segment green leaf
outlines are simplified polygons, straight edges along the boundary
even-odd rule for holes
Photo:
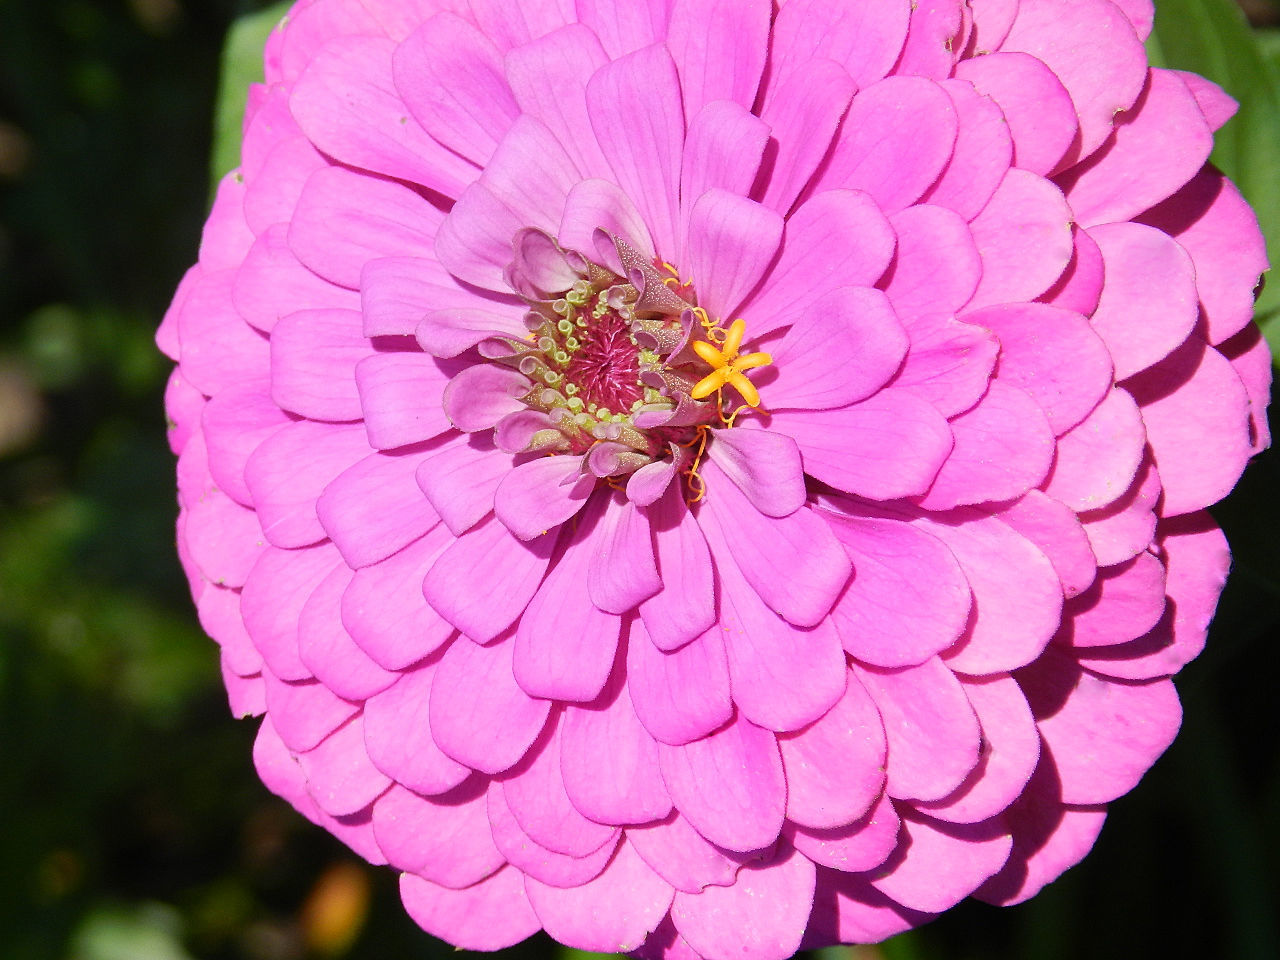
[[[1235,0],[1156,0],[1155,29],[1148,46],[1153,63],[1198,73],[1220,84],[1240,105],[1239,113],[1218,132],[1212,160],[1236,183],[1255,210],[1268,241],[1268,254],[1272,264],[1280,263],[1280,171],[1277,167],[1276,145],[1280,142],[1280,72],[1276,57],[1265,54]],[[1272,281],[1260,296],[1255,312],[1274,351],[1280,351],[1280,282]]]
[[[263,80],[263,50],[267,37],[284,16],[292,3],[284,0],[264,9],[238,18],[229,29],[223,49],[219,87],[215,108],[211,167],[212,189],[216,189],[221,178],[239,165],[243,118],[249,85]]]

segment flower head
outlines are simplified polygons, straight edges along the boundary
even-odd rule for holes
[[[1226,494],[1265,436],[1269,357],[1250,321],[1252,289],[1265,264],[1255,219],[1232,185],[1206,163],[1213,133],[1235,107],[1212,83],[1147,65],[1142,47],[1153,13],[1143,0],[1022,0],[1016,3],[655,0],[442,4],[365,0],[301,0],[274,35],[246,119],[242,168],[223,182],[199,252],[158,335],[177,365],[167,399],[179,469],[179,546],[204,626],[219,644],[233,710],[262,717],[254,758],[267,785],[371,861],[400,869],[405,907],[426,930],[464,948],[496,949],[543,929],[569,946],[658,957],[786,957],[802,946],[880,940],[973,895],[998,904],[1027,899],[1089,850],[1109,801],[1131,789],[1173,738],[1181,715],[1170,677],[1199,651],[1228,566],[1226,545],[1204,508]]]

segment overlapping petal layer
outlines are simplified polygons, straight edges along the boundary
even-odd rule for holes
[[[796,0],[557,0],[301,0],[268,43],[266,83],[250,99],[241,169],[223,181],[194,265],[160,328],[159,345],[178,363],[167,399],[179,481],[178,545],[205,628],[219,644],[233,710],[263,717],[254,757],[265,783],[366,858],[401,869],[405,909],[428,931],[466,949],[499,949],[542,929],[572,947],[659,957],[784,959],[801,946],[881,940],[974,895],[998,904],[1025,900],[1088,851],[1110,800],[1131,789],[1173,738],[1181,716],[1170,676],[1199,651],[1229,563],[1225,543],[1206,513],[1263,445],[1269,371],[1249,322],[1250,290],[1266,265],[1255,221],[1233,186],[1204,161],[1225,100],[1144,61],[1152,7],[1141,0],[1011,0],[1002,3]]]

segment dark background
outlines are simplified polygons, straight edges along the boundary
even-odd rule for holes
[[[453,951],[422,934],[400,911],[392,873],[367,867],[260,787],[249,759],[255,725],[231,720],[222,695],[215,647],[201,634],[173,553],[173,461],[165,444],[161,395],[170,364],[153,349],[153,331],[184,268],[194,259],[207,196],[211,122],[222,39],[232,19],[264,4],[228,0],[0,0],[0,957],[18,960],[273,960],[446,957]],[[1187,716],[1178,740],[1134,793],[1116,803],[1093,855],[1029,904],[1005,910],[967,903],[930,926],[877,947],[822,950],[823,959],[1201,957],[1272,959],[1280,955],[1276,861],[1280,851],[1280,766],[1277,762],[1280,595],[1280,457],[1271,452],[1253,464],[1237,492],[1215,511],[1236,548],[1236,565],[1208,649],[1178,678]],[[1240,174],[1247,191],[1280,180],[1274,139],[1260,169],[1257,150]],[[1164,38],[1175,16],[1194,32],[1197,0],[1160,1]],[[582,956],[538,938],[502,956]],[[1275,6],[1260,0],[1246,5],[1256,25],[1274,27]],[[1166,59],[1181,64],[1178,42],[1165,44]],[[1268,28],[1263,50],[1279,49]]]

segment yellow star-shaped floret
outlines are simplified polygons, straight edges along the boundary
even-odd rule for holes
[[[712,367],[712,372],[697,383],[690,393],[691,398],[701,400],[722,389],[727,385],[734,387],[750,407],[757,408],[760,404],[760,397],[756,387],[744,376],[744,371],[768,365],[772,362],[771,355],[762,351],[740,356],[738,352],[745,334],[745,321],[739,317],[730,325],[725,340],[719,347],[707,341],[695,341],[692,345],[694,350],[702,360]]]

